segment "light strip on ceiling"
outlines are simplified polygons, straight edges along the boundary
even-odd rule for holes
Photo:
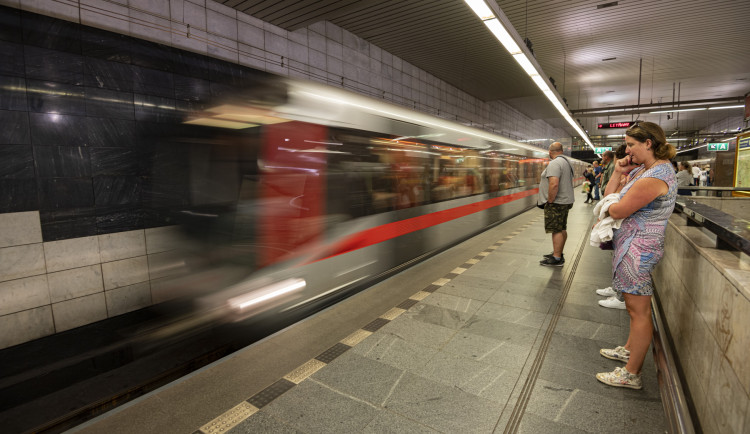
[[[709,107],[708,110],[730,109],[739,108],[743,108],[746,106],[742,105],[734,105],[730,106],[725,106],[713,107]]]
[[[661,111],[655,111],[649,113],[651,114],[669,113],[676,112],[681,112],[696,111],[707,110],[705,109],[707,108],[704,107],[700,108],[680,109],[663,110]]]
[[[594,151],[594,147],[588,135],[582,128],[573,118],[554,90],[552,90],[543,75],[541,69],[536,67],[527,54],[523,50],[509,30],[503,23],[499,17],[500,13],[493,12],[492,7],[483,0],[465,0],[466,3],[485,24],[488,28],[525,71],[563,117],[575,130],[584,140],[589,147]]]

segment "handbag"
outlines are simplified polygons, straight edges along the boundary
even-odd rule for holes
[[[547,202],[545,202],[541,204],[537,204],[536,206],[540,209],[544,209]]]

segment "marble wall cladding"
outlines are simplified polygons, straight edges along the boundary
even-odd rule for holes
[[[7,75],[0,75],[0,110],[6,110],[27,111],[28,109],[26,89],[26,83],[24,78]]]
[[[668,226],[665,244],[665,258],[653,274],[665,315],[665,320],[672,335],[678,362],[681,366],[702,428],[706,432],[747,433],[745,413],[750,406],[750,362],[746,356],[750,345],[750,301],[747,297],[750,288],[738,287],[739,280],[728,278],[732,271],[747,268],[746,257],[715,249],[711,238],[697,228],[687,226],[681,217],[673,215]]]
[[[104,263],[102,265],[104,284],[104,288],[108,290],[131,285],[148,281],[149,277],[148,261],[146,255],[139,257]]]
[[[108,262],[140,256],[146,255],[145,235],[143,230],[130,231],[103,235],[98,236],[99,247],[102,262]]]
[[[56,303],[101,292],[103,292],[102,266],[99,263],[91,266],[76,268],[48,274],[49,292],[52,303]]]
[[[108,314],[111,316],[119,315],[152,305],[151,287],[149,281],[136,284],[117,288],[105,292]]]
[[[0,214],[0,248],[21,245],[38,243],[42,243],[41,226],[38,211]]]
[[[0,316],[0,329],[5,331],[12,330],[12,333],[0,333],[0,348],[5,348],[49,335],[55,332],[55,326],[53,318],[51,306],[48,305],[37,308],[31,309],[8,315]]]
[[[52,307],[55,324],[55,331],[59,332],[71,329],[102,320],[107,318],[107,314],[106,301],[104,292],[98,293],[53,304]]]
[[[47,275],[40,275],[31,277],[18,279],[4,282],[0,282],[0,317],[6,315],[51,304],[48,286]]]
[[[47,271],[52,272],[75,268],[89,265],[93,265],[101,263],[101,257],[99,251],[98,237],[92,236],[90,237],[78,238],[44,243],[44,252],[46,261]]]
[[[0,282],[27,277],[44,274],[46,273],[44,257],[44,250],[41,244],[31,244],[28,245],[0,248]]]

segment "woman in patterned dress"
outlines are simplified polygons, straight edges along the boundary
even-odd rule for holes
[[[651,122],[638,122],[626,131],[625,142],[627,146],[626,157],[616,161],[612,179],[621,179],[621,183],[613,182],[608,183],[605,194],[619,193],[620,200],[608,208],[609,215],[615,219],[623,219],[621,227],[613,233],[613,290],[623,292],[627,311],[630,317],[630,329],[627,343],[614,349],[602,349],[599,354],[610,359],[626,362],[626,367],[618,367],[612,372],[596,374],[597,379],[608,385],[638,389],[642,387],[640,372],[652,339],[651,298],[654,290],[650,273],[661,258],[664,250],[664,236],[668,219],[673,210],[677,191],[676,177],[670,160],[675,154],[675,148],[667,142],[662,128]]]

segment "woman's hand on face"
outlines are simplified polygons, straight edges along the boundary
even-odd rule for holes
[[[615,167],[614,171],[623,174],[627,174],[634,169],[640,165],[632,163],[630,154],[625,156],[625,157],[616,161]]]

